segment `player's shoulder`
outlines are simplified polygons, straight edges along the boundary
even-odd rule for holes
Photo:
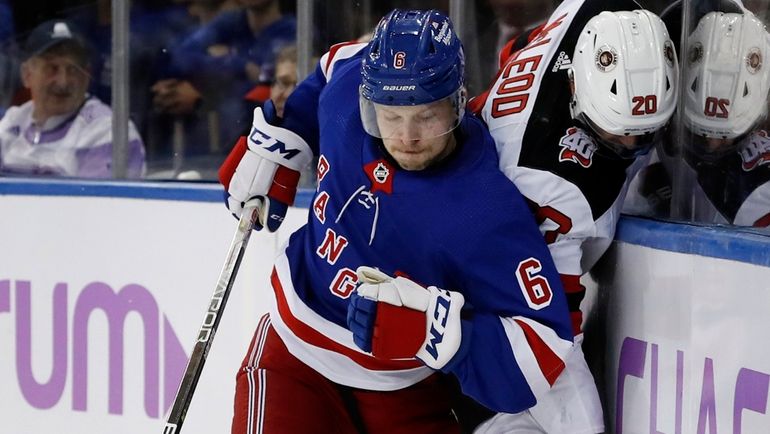
[[[499,164],[499,160],[494,140],[486,125],[480,118],[475,115],[468,113],[462,119],[459,127],[461,131],[461,148],[458,157],[458,172],[477,172],[476,175],[497,175]]]
[[[506,206],[511,203],[495,204],[495,200],[520,196],[520,192],[513,182],[500,170],[499,158],[495,144],[493,139],[483,122],[475,116],[468,115],[463,118],[461,125],[463,142],[460,150],[455,159],[456,166],[452,168],[447,177],[447,186],[467,203],[480,208]]]
[[[348,64],[359,63],[363,50],[367,45],[367,43],[355,41],[350,41],[336,44],[330,47],[329,51],[322,56],[319,61],[319,66],[328,83],[336,70],[340,70],[344,65]]]

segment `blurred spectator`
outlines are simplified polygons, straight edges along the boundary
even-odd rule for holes
[[[12,40],[15,35],[15,29],[12,10],[11,6],[7,0],[0,0],[0,43],[3,44]]]
[[[296,36],[296,21],[294,17],[281,14],[278,0],[236,0],[242,9],[222,13],[184,40],[181,45],[172,51],[167,79],[156,82],[153,86],[155,108],[161,112],[178,115],[187,115],[203,111],[202,123],[209,127],[209,134],[187,134],[186,152],[194,154],[216,151],[220,143],[232,143],[245,125],[241,124],[241,114],[248,109],[243,97],[256,83],[268,83],[273,80],[276,55],[281,48],[294,43]],[[203,139],[209,143],[194,143],[195,138]]]
[[[196,27],[195,20],[188,14],[187,7],[181,4],[188,0],[132,0],[129,19],[130,35],[130,48],[129,59],[131,67],[132,93],[141,88],[141,81],[145,75],[153,71],[158,53],[162,48],[173,46]],[[108,104],[111,102],[112,20],[111,0],[95,0],[85,5],[69,10],[65,18],[79,29],[92,48],[91,57],[92,79],[90,89],[92,93]],[[132,95],[132,107],[138,95]],[[139,78],[139,82],[135,79],[135,75]]]
[[[161,67],[164,71],[160,71],[161,79],[152,84],[153,103],[158,111],[173,114],[188,114],[194,111],[203,95],[188,81],[178,77],[185,74],[180,70],[176,70],[173,64],[176,61],[170,58],[163,61]],[[196,22],[195,29],[191,28],[188,33],[181,38],[179,42],[186,42],[194,33],[210,24],[221,13],[238,9],[238,0],[190,0],[187,6],[187,14]],[[175,49],[180,44],[173,44],[170,50]],[[174,56],[169,51],[168,56]],[[168,76],[174,76],[174,78],[165,78]]]
[[[153,111],[151,85],[157,81],[167,69],[169,50],[198,27],[197,19],[192,17],[188,0],[131,0],[129,19],[129,105],[130,115],[144,141],[148,163],[153,163],[169,131],[174,131],[170,121],[159,122],[160,116]],[[67,9],[64,15],[83,34],[91,49],[91,76],[90,93],[109,105],[111,104],[112,82],[112,5],[110,0],[91,0],[77,7]]]
[[[269,99],[271,100],[276,113],[279,117],[283,117],[283,111],[285,103],[288,97],[297,85],[297,48],[294,44],[284,48],[278,53],[275,63],[275,76],[273,81],[268,85],[260,84],[256,86],[246,95],[245,99],[257,105],[262,105]],[[245,113],[248,117],[247,122],[252,118],[252,109]]]
[[[0,119],[3,116],[17,87],[18,77],[18,66],[15,60],[15,46],[14,41],[15,29],[12,10],[8,0],[0,0]]]
[[[237,0],[189,0],[187,7],[188,14],[195,19],[202,25],[207,24],[223,12],[239,9],[239,5]]]
[[[539,0],[488,0],[496,18],[495,22],[496,26],[492,29],[496,36],[495,45],[495,53],[499,53],[503,46],[512,39],[525,31],[543,23],[550,15],[553,10],[553,6],[552,2]],[[493,65],[496,70],[498,66],[496,60]]]
[[[24,60],[21,66],[21,75],[24,86],[29,89],[32,99],[20,106],[11,107],[0,122],[0,170],[5,173],[104,178],[111,178],[112,140],[111,132],[112,110],[97,98],[87,94],[90,79],[89,50],[85,41],[69,22],[58,20],[43,22],[30,33],[24,48]],[[130,123],[127,165],[129,179],[143,176],[145,169],[143,144],[134,126]]]
[[[297,72],[297,50],[296,46],[289,46],[282,50],[276,58],[275,69],[275,76],[270,89],[270,98],[273,102],[278,116],[283,117],[284,106],[287,99],[296,86],[298,81]]]
[[[492,11],[494,18],[493,23],[486,23],[480,21],[481,27],[478,41],[479,51],[480,72],[484,86],[490,83],[499,67],[498,54],[505,44],[525,31],[544,23],[554,9],[554,0],[486,0]]]

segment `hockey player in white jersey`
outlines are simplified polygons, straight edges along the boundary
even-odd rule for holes
[[[685,160],[695,173],[697,184],[693,196],[693,218],[697,221],[764,227],[770,226],[770,139],[761,124],[766,121],[768,104],[767,98],[770,85],[770,71],[766,60],[770,54],[770,37],[763,23],[750,12],[745,10],[740,13],[712,12],[703,17],[688,39],[688,62],[686,66],[684,112],[685,126],[693,135],[685,141]]]
[[[675,110],[678,80],[676,55],[668,33],[660,18],[633,1],[567,0],[561,4],[545,25],[511,42],[501,55],[501,67],[493,87],[470,103],[471,109],[483,118],[495,140],[500,156],[500,168],[517,186],[528,201],[549,247],[567,292],[577,343],[582,341],[580,304],[585,290],[580,283],[580,276],[589,271],[611,242],[630,179],[645,162],[645,157]],[[594,382],[579,344],[568,357],[567,367],[550,392],[528,411],[517,414],[500,413],[480,426],[478,432],[600,433],[604,430],[601,405]]]
[[[770,71],[765,60],[770,53],[770,37],[763,23],[751,12],[736,5],[730,9],[705,13],[688,37],[683,51],[688,59],[684,67],[682,108],[685,134],[681,149],[686,165],[676,165],[675,146],[659,148],[656,161],[642,171],[636,188],[646,200],[640,203],[638,196],[631,204],[635,211],[665,213],[668,203],[655,192],[669,190],[674,169],[684,170],[677,186],[677,193],[684,198],[677,205],[676,215],[699,222],[761,227],[770,227],[770,139],[764,127],[767,117]]]

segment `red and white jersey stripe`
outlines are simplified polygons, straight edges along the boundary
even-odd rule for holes
[[[340,60],[352,57],[362,49],[367,46],[367,43],[361,43],[354,41],[339,43],[332,46],[329,51],[322,56],[319,62],[325,78],[329,81],[333,73],[336,62]]]
[[[293,286],[287,257],[283,254],[277,258],[271,280],[275,294],[275,304],[271,307],[270,314],[275,330],[284,342],[291,354],[332,381],[347,386],[372,390],[397,390],[414,384],[428,377],[433,371],[415,359],[393,361],[379,360],[359,349],[354,343],[352,332],[324,318],[309,307],[299,298]]]

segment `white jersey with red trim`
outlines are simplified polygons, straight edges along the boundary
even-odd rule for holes
[[[454,133],[459,144],[455,152],[437,166],[420,171],[402,171],[384,151],[380,140],[364,133],[358,105],[362,44],[336,46],[322,58],[316,72],[301,83],[286,102],[283,120],[266,116],[271,121],[300,135],[318,155],[318,184],[306,225],[294,233],[276,263],[272,281],[277,300],[270,313],[275,329],[293,355],[334,382],[348,386],[373,390],[395,390],[414,384],[433,372],[417,360],[381,360],[357,348],[345,323],[349,298],[356,285],[356,268],[363,265],[377,268],[390,275],[404,275],[419,283],[463,293],[466,301],[462,320],[471,326],[462,338],[469,349],[459,360],[450,361],[448,372],[456,376],[464,392],[491,409],[514,413],[530,407],[552,386],[564,367],[564,359],[573,347],[566,301],[557,271],[523,197],[499,169],[495,145],[481,121],[467,114]]]
[[[580,329],[582,318],[578,307],[585,293],[578,278],[590,269],[609,246],[613,236],[629,181],[644,163],[645,157],[634,160],[614,158],[598,151],[598,144],[571,117],[569,107],[571,92],[567,73],[578,37],[588,20],[602,11],[634,10],[641,8],[636,2],[628,0],[566,0],[558,7],[546,24],[522,36],[505,48],[511,55],[502,54],[503,63],[494,84],[488,91],[471,101],[471,110],[483,118],[495,140],[500,157],[500,168],[516,185],[529,202],[547,242],[555,263],[564,280],[576,334]]]
[[[685,156],[686,166],[678,165],[679,157],[670,156],[659,151],[654,153],[649,166],[643,169],[632,183],[628,199],[624,207],[625,212],[646,215],[669,215],[672,188],[670,175],[675,169],[681,171],[678,189],[690,192],[685,210],[678,210],[694,222],[757,227],[770,227],[770,138],[766,130],[755,130],[739,140],[733,151],[719,157],[704,158],[706,155],[696,155],[696,149],[686,149]]]

